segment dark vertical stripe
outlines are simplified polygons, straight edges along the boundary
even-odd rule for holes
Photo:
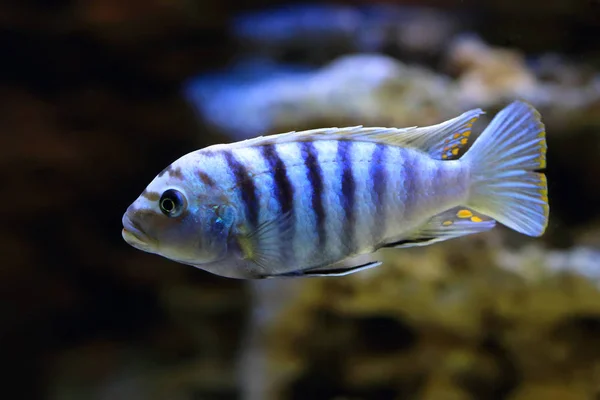
[[[385,201],[386,196],[387,178],[385,159],[387,146],[381,143],[377,143],[372,155],[369,171],[369,178],[372,183],[372,193],[374,212],[374,218],[372,222],[371,233],[371,237],[376,245],[383,240],[387,225],[387,219],[385,213],[386,202]]]
[[[269,144],[261,147],[261,154],[268,165],[272,175],[273,183],[273,195],[277,201],[282,216],[288,214],[289,218],[284,218],[285,224],[279,224],[279,228],[280,240],[278,241],[279,247],[278,253],[280,257],[281,261],[291,261],[295,259],[293,242],[295,237],[295,229],[296,221],[294,213],[294,205],[293,201],[294,191],[294,187],[287,174],[286,166],[278,154],[275,144]]]
[[[351,154],[353,141],[342,140],[338,142],[337,154],[337,158],[339,165],[342,170],[341,195],[340,200],[342,208],[344,211],[344,217],[342,227],[342,243],[349,252],[353,252],[356,248],[354,241],[354,234],[356,227],[356,211],[355,206],[356,186],[352,171],[352,159]]]
[[[275,144],[268,144],[260,148],[263,157],[269,167],[273,181],[273,195],[278,203],[281,215],[289,215],[289,217],[281,220],[286,222],[279,225],[279,230],[280,240],[278,241],[279,247],[278,253],[280,257],[281,261],[293,260],[295,256],[293,249],[293,242],[295,235],[295,225],[296,221],[293,212],[293,205],[294,187],[288,177],[286,167],[278,153]]]
[[[254,180],[250,177],[248,172],[244,165],[235,158],[230,150],[225,150],[223,153],[229,168],[233,174],[235,178],[236,185],[240,188],[242,200],[245,208],[245,213],[252,228],[256,228],[258,226],[259,216],[259,206],[257,196],[257,189],[255,185]]]
[[[318,237],[317,252],[321,252],[327,248],[326,221],[323,200],[324,185],[323,178],[323,172],[320,164],[318,161],[317,150],[312,142],[302,142],[302,156],[307,169],[307,176],[311,191],[311,204],[315,217],[316,230]]]
[[[283,214],[290,212],[293,213],[293,205],[294,187],[288,177],[286,167],[276,150],[276,145],[266,145],[261,147],[262,155],[267,162],[272,172],[274,183],[274,195],[278,202],[280,209]]]

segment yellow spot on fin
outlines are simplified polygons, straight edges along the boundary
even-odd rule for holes
[[[457,212],[459,213],[456,214],[458,218],[468,218],[473,216],[473,214],[470,210],[464,209],[461,210]]]
[[[462,149],[468,144],[471,131],[473,124],[477,119],[477,117],[468,120],[454,133],[444,143],[444,145],[441,149],[441,160],[447,160],[456,159]]]

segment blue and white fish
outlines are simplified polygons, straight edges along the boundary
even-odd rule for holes
[[[473,124],[484,111],[475,109],[435,126],[398,129],[357,127],[320,129],[262,137],[229,144],[214,145],[185,155],[163,170],[123,215],[123,236],[126,242],[137,248],[226,277],[245,279],[298,276],[340,276],[380,265],[378,260],[366,264],[356,261],[383,248],[420,246],[489,230],[498,222],[523,234],[536,237],[543,234],[548,223],[549,211],[546,176],[541,172],[546,165],[545,129],[539,113],[527,103],[514,102],[499,112],[469,149],[459,159],[459,152],[468,142]]]

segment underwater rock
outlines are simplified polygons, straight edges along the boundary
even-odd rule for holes
[[[323,68],[315,70],[308,67],[284,65],[272,63],[258,63],[262,75],[258,74],[256,62],[243,63],[222,74],[205,75],[189,82],[185,89],[186,96],[201,113],[207,122],[234,140],[246,139],[253,136],[326,126],[368,125],[387,126],[407,126],[433,124],[459,112],[453,85],[450,79],[419,67],[408,66],[390,57],[376,54],[354,54],[338,58]]]
[[[457,72],[458,90],[463,104],[477,104],[484,108],[530,95],[536,88],[536,77],[527,67],[523,55],[516,51],[492,48],[476,36],[470,35],[461,35],[453,40],[448,49],[448,61],[449,67]]]
[[[264,400],[266,392],[269,388],[269,380],[265,378],[265,373],[268,369],[268,350],[269,346],[268,339],[265,334],[265,328],[269,326],[286,305],[290,298],[303,288],[302,281],[296,279],[282,280],[259,280],[248,283],[251,293],[252,308],[244,334],[242,349],[237,367],[239,382],[242,389],[242,400]]]
[[[208,73],[188,81],[184,86],[184,94],[193,107],[198,111],[204,123],[216,131],[224,133],[232,140],[239,140],[261,135],[274,130],[277,121],[285,119],[286,111],[294,116],[306,95],[307,89],[305,83],[314,75],[314,70],[308,67],[278,64],[266,59],[250,59],[241,61],[222,72]]]
[[[490,46],[475,35],[460,35],[454,39],[446,54],[445,70],[451,77],[419,65],[409,65],[389,56],[373,53],[360,53],[344,55],[320,68],[297,64],[283,64],[267,59],[243,59],[225,71],[202,75],[188,82],[184,87],[186,97],[211,127],[235,140],[261,135],[326,126],[366,125],[399,127],[432,124],[454,116],[468,109],[480,107],[489,112],[500,109],[507,103],[517,98],[532,102],[544,116],[544,121],[553,128],[549,134],[566,129],[586,129],[600,126],[600,73],[586,66],[577,66],[547,55],[529,63],[522,54],[513,50]]]
[[[491,46],[476,35],[466,34],[455,37],[447,50],[446,67],[456,78],[458,95],[463,108],[480,107],[485,108],[500,108],[504,104],[518,98],[526,100],[534,104],[542,113],[546,122],[560,129],[576,129],[592,125],[600,127],[600,120],[597,113],[600,102],[600,73],[587,65],[576,65],[555,54],[546,54],[527,60],[523,54],[516,50]]]
[[[591,282],[595,282],[600,289],[600,249],[589,247],[575,247],[568,250],[558,250],[546,249],[536,246],[528,246],[517,251],[499,250],[496,257],[497,264],[503,268],[514,271],[521,274],[525,277],[539,279],[544,276],[551,276],[561,273],[577,275],[586,278]]]
[[[533,264],[523,261],[510,270],[496,261],[504,253],[498,245],[498,235],[486,238],[464,238],[422,249],[409,249],[386,253],[384,266],[339,279],[303,280],[265,329],[269,370],[264,399],[323,398],[345,397],[362,398],[363,394],[385,393],[384,398],[435,398],[445,391],[458,399],[520,399],[537,385],[551,385],[562,392],[566,398],[591,398],[598,393],[597,372],[600,365],[596,330],[600,325],[600,291],[597,285],[575,271],[569,258],[550,256],[547,261],[554,263],[553,271],[538,261]],[[530,274],[530,268],[546,271],[542,274]]]

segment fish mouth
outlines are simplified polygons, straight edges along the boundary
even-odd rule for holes
[[[134,247],[141,250],[145,251],[149,251],[152,246],[153,242],[141,229],[137,223],[129,218],[128,214],[124,214],[122,221],[123,225],[122,234],[123,239],[129,244]]]

